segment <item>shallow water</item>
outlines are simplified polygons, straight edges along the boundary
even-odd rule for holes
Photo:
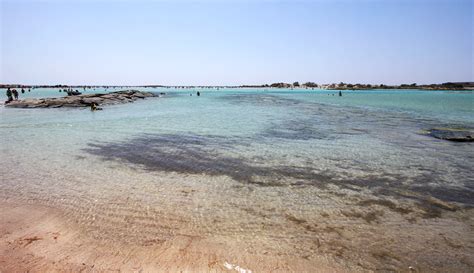
[[[428,258],[439,245],[429,246],[415,258],[408,255],[409,236],[415,236],[414,244],[424,243],[430,234],[441,230],[456,240],[472,234],[472,208],[474,204],[474,146],[470,143],[454,143],[432,138],[423,132],[434,127],[474,128],[474,93],[447,91],[345,91],[340,98],[335,91],[312,90],[237,89],[201,90],[201,97],[195,95],[195,90],[147,89],[167,93],[165,97],[148,99],[130,104],[105,107],[104,111],[92,112],[86,109],[18,109],[0,108],[1,172],[0,199],[19,200],[62,208],[69,219],[88,230],[89,234],[100,240],[117,240],[138,244],[154,239],[165,240],[177,234],[208,236],[241,243],[250,252],[288,253],[310,260],[312,255],[326,255],[350,266],[361,260],[363,269],[377,269],[381,263],[398,269],[405,260],[415,260],[427,268],[437,268],[437,261]],[[60,96],[57,90],[34,89],[24,97]],[[368,247],[362,235],[369,239],[391,238],[396,243]],[[472,257],[468,250],[474,243],[466,240],[462,248],[452,250],[452,255]],[[466,264],[458,261],[453,268],[464,270]],[[450,223],[458,223],[457,228],[450,228]],[[107,92],[101,89],[86,92]],[[394,255],[400,258],[386,260]]]

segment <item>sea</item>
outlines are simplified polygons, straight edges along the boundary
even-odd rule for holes
[[[86,231],[88,235],[101,242],[119,241],[125,244],[144,244],[153,240],[165,241],[178,235],[201,236],[220,242],[238,244],[244,252],[266,255],[289,255],[308,260],[323,255],[335,263],[364,270],[400,270],[414,264],[427,271],[449,265],[450,270],[469,272],[473,265],[474,147],[473,142],[452,142],[431,137],[428,131],[434,128],[474,129],[474,91],[381,90],[347,91],[312,89],[234,88],[132,88],[166,94],[128,104],[104,106],[102,111],[92,111],[88,108],[18,109],[0,106],[0,201],[36,204],[60,209],[67,220]],[[20,94],[20,98],[60,97],[66,95],[58,89],[37,88]],[[96,88],[78,91],[85,93],[106,93],[128,88]],[[6,101],[5,90],[1,90],[0,101]]]

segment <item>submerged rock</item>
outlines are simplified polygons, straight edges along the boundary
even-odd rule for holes
[[[90,107],[92,103],[99,105],[109,105],[133,102],[138,99],[144,99],[150,97],[156,97],[160,96],[151,92],[145,92],[134,90],[124,90],[126,91],[121,91],[104,94],[88,94],[54,98],[28,99],[14,101],[4,105],[7,107],[18,108],[48,108],[71,107]]]
[[[78,91],[68,91],[67,94],[69,96],[81,95],[82,93]]]
[[[460,142],[473,142],[474,140],[474,130],[464,129],[459,129],[439,128],[435,128],[428,131],[428,134],[433,137],[440,139],[451,141]]]

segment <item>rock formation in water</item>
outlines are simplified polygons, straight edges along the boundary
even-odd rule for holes
[[[472,130],[465,129],[465,130],[458,129],[454,129],[436,128],[437,129],[433,129],[429,130],[429,135],[436,138],[446,140],[458,142],[473,142],[474,140],[474,131]]]
[[[124,90],[126,91],[121,91],[103,94],[86,94],[54,98],[26,99],[11,102],[5,105],[6,107],[19,108],[48,108],[71,107],[90,107],[92,103],[94,103],[101,106],[134,102],[138,99],[143,99],[149,97],[158,97],[159,94],[134,90]]]

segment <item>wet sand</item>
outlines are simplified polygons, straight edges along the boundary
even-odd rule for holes
[[[141,245],[111,243],[105,244],[95,241],[82,231],[79,227],[68,224],[63,220],[61,211],[49,207],[18,203],[2,202],[0,213],[0,272],[157,272],[292,272],[348,272],[342,268],[323,259],[317,260],[294,259],[296,257],[247,254],[231,242],[225,245],[197,236],[178,235],[165,241],[161,240],[151,241]]]
[[[258,245],[251,251],[245,248],[254,242],[231,241],[227,238],[223,240],[219,236],[176,234],[167,238],[159,237],[131,243],[126,234],[118,235],[115,240],[98,240],[85,229],[65,219],[62,211],[50,207],[9,201],[0,203],[0,272],[182,272],[367,272],[469,272],[473,265],[472,213],[457,215],[453,214],[451,218],[461,217],[471,225],[460,224],[448,219],[439,219],[424,221],[407,226],[399,223],[397,219],[384,223],[378,221],[382,213],[372,219],[366,218],[367,224],[353,219],[362,217],[354,211],[342,211],[341,217],[346,217],[346,223],[339,220],[339,225],[325,226],[310,223],[289,214],[287,218],[296,228],[301,227],[300,232],[311,232],[311,237],[316,238],[315,249],[305,257],[298,254],[298,247],[294,253],[271,251],[262,252]],[[338,216],[331,214],[323,214],[324,219]],[[301,249],[308,245],[308,241],[301,243]]]

